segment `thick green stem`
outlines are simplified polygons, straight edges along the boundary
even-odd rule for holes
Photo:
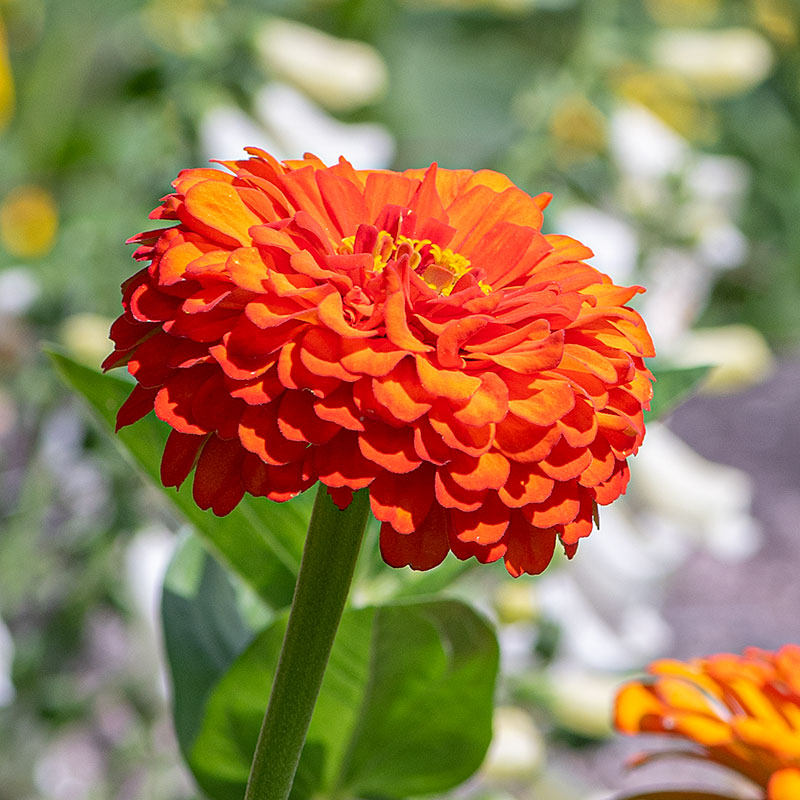
[[[289,794],[335,636],[348,594],[369,511],[369,502],[367,489],[356,493],[350,506],[343,512],[334,504],[324,485],[320,483],[311,517],[290,614],[271,694],[253,759],[245,800],[285,800]]]

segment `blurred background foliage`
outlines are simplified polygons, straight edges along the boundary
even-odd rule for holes
[[[649,290],[643,306],[663,357],[678,365],[716,364],[711,382],[724,391],[759,381],[769,372],[772,354],[791,355],[800,335],[800,6],[790,0],[145,0],[0,0],[0,526],[0,800],[198,797],[179,761],[169,718],[153,612],[158,584],[180,522],[122,460],[60,383],[40,352],[41,341],[57,342],[79,360],[95,366],[107,352],[107,326],[118,312],[119,284],[133,269],[123,240],[147,226],[146,217],[179,169],[238,155],[243,144],[262,145],[284,158],[309,149],[329,160],[344,152],[358,166],[407,168],[437,161],[444,167],[499,168],[530,192],[553,191],[549,228],[581,237],[597,250],[597,264],[622,282],[642,281]],[[535,774],[545,797],[581,798],[604,788],[586,780],[555,778],[542,767],[545,750],[571,748],[607,737],[608,674],[644,664],[646,648],[573,686],[567,649],[557,681],[547,678],[567,631],[539,608],[534,581],[510,584],[494,571],[489,578],[466,575],[469,595],[485,590],[483,606],[516,636],[504,657],[516,677],[504,688],[496,729],[497,750],[472,796],[523,796]],[[640,623],[652,632],[656,617]]]

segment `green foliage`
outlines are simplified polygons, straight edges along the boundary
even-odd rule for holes
[[[248,496],[227,517],[217,518],[210,512],[200,510],[193,501],[190,487],[186,483],[178,492],[161,486],[158,466],[169,429],[151,414],[132,426],[121,430],[116,438],[126,454],[153,482],[217,553],[272,607],[278,609],[288,606],[291,600],[307,522],[307,499],[303,497],[286,504],[275,504],[263,499]],[[82,365],[51,349],[49,354],[58,371],[69,385],[85,398],[105,428],[111,432],[114,428],[116,411],[132,388],[129,382],[97,371]]]
[[[165,580],[162,598],[162,619],[167,658],[171,669],[173,706],[176,733],[183,753],[187,755],[201,725],[207,694],[252,639],[253,634],[244,621],[237,605],[235,592],[227,573],[204,549],[196,537],[188,536],[173,556]]]
[[[398,798],[447,790],[469,777],[481,763],[491,737],[492,699],[498,664],[498,647],[492,628],[469,607],[457,601],[429,601],[346,611],[339,629],[298,770],[292,798],[298,800],[318,795]],[[189,762],[202,788],[215,800],[238,800],[242,797],[285,629],[284,615],[262,632],[235,662],[209,695],[203,725],[191,748]]]

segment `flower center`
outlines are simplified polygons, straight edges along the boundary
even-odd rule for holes
[[[412,239],[401,234],[395,237],[385,230],[379,232],[372,248],[374,273],[379,273],[392,261],[408,256],[410,268],[416,272],[427,285],[443,296],[449,296],[459,279],[471,270],[470,260],[448,248],[443,248],[427,239]],[[355,252],[356,236],[351,236],[343,239],[339,249],[341,254],[351,254]],[[482,291],[487,294],[492,288],[481,280],[479,284]]]

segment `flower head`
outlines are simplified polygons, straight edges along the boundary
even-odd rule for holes
[[[623,288],[580,260],[592,253],[574,239],[541,234],[542,211],[550,196],[529,197],[500,173],[464,170],[356,171],[344,159],[330,168],[314,157],[280,163],[263,151],[249,149],[250,159],[222,164],[230,171],[195,169],[182,172],[152,217],[177,223],[133,238],[145,267],[123,285],[124,312],[111,329],[116,348],[103,366],[126,365],[139,384],[119,412],[118,425],[129,425],[151,409],[173,428],[161,462],[164,485],[177,486],[195,469],[193,489],[197,505],[225,515],[248,493],[283,502],[321,480],[342,508],[356,491],[368,486],[374,515],[382,522],[381,549],[388,564],[428,570],[449,553],[486,562],[504,558],[510,574],[539,573],[549,564],[558,537],[569,555],[592,529],[597,505],[610,503],[626,489],[628,457],[637,451],[644,434],[642,411],[651,399],[651,376],[642,359],[654,352],[640,315],[625,305],[641,287]]]
[[[800,797],[800,645],[787,645],[773,653],[749,647],[742,655],[720,654],[686,663],[670,660],[657,661],[650,665],[651,680],[631,682],[622,687],[616,699],[615,722],[617,729],[626,734],[657,733],[688,740],[691,749],[653,753],[638,757],[637,763],[644,763],[658,756],[673,754],[703,759],[734,770],[764,790],[764,800],[795,800]]]

